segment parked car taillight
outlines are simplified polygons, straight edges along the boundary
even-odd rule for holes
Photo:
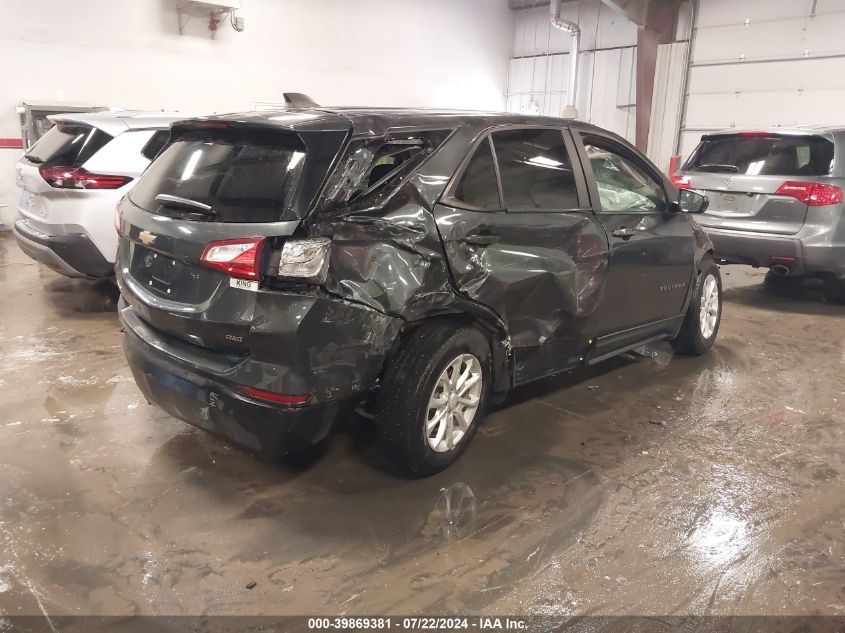
[[[200,263],[223,272],[231,277],[256,281],[260,280],[259,258],[265,238],[251,238],[215,241],[207,244],[200,258]]]
[[[775,193],[778,195],[789,196],[795,198],[809,206],[820,206],[838,204],[843,201],[843,193],[841,188],[836,186],[812,182],[788,181],[781,185]]]
[[[51,166],[47,167],[40,167],[39,171],[42,177],[51,187],[69,189],[117,189],[132,181],[132,177],[118,175],[98,174],[90,172],[80,167],[66,166]]]
[[[678,174],[671,175],[671,180],[675,187],[679,189],[687,189],[691,188],[691,180],[689,176],[682,176]]]

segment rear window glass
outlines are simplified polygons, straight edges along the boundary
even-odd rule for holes
[[[189,133],[170,144],[150,165],[129,195],[133,203],[145,209],[169,216],[225,222],[271,222],[280,220],[291,204],[305,157],[305,149],[297,135],[287,133],[283,144],[279,138],[272,144],[255,143],[252,139],[233,137],[212,138],[200,133]]]
[[[505,206],[510,209],[570,209],[579,207],[574,175],[561,130],[553,129],[518,129],[493,133],[492,138],[498,162]]]
[[[88,125],[72,123],[58,123],[45,133],[24,156],[32,162],[44,166],[71,166],[76,167],[82,165],[111,140],[112,136],[94,127]]]
[[[703,139],[683,169],[688,171],[741,174],[745,175],[816,176],[827,175],[830,171],[834,150],[833,142],[818,136],[768,135],[714,135]]]
[[[351,143],[344,157],[330,178],[325,190],[325,205],[328,209],[339,208],[354,210],[376,207],[385,202],[428,156],[432,154],[450,134],[452,130],[432,130],[390,134],[378,139],[355,140]]]

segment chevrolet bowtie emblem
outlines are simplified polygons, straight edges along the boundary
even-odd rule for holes
[[[145,245],[148,246],[152,244],[157,240],[157,236],[147,231],[141,231],[138,236],[140,241]]]

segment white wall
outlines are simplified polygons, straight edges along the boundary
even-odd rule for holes
[[[281,102],[283,91],[305,92],[322,104],[428,106],[502,110],[509,58],[512,54],[514,15],[503,0],[242,0],[246,31],[238,34],[225,24],[212,41],[204,19],[192,19],[184,35],[179,35],[175,0],[0,0],[3,27],[0,37],[0,137],[21,137],[15,106],[21,102],[61,100],[148,109],[212,112],[246,110],[255,101]],[[12,168],[21,152],[0,148],[0,206],[0,220],[8,227],[17,207]]]
[[[635,107],[630,107],[636,102],[636,55],[637,27],[623,16],[597,0],[563,3],[561,17],[578,23],[582,32],[577,106],[579,118],[614,131],[632,141],[635,134]],[[560,116],[566,102],[568,89],[570,35],[550,27],[548,6],[517,11],[514,33],[514,58],[510,62],[507,109],[514,112],[525,111],[527,103],[532,100],[538,104],[543,115]]]
[[[705,131],[723,128],[786,125],[845,123],[845,13],[845,0],[700,0],[693,47],[687,110],[682,138],[682,154],[687,157]]]

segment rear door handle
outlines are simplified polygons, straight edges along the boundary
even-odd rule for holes
[[[626,227],[620,227],[612,231],[612,236],[621,238],[627,240],[634,236],[637,233],[634,229]]]
[[[500,236],[486,232],[481,233],[476,233],[470,234],[463,238],[462,241],[468,244],[479,246],[488,246],[496,242],[500,239]]]

